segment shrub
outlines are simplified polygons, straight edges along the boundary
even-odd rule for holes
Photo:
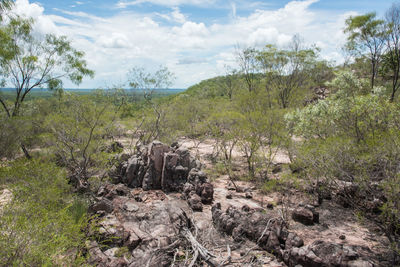
[[[84,234],[80,231],[86,222],[86,205],[83,200],[75,198],[71,193],[71,188],[67,183],[66,172],[51,163],[45,162],[20,160],[0,169],[0,184],[4,187],[9,188],[12,192],[13,197],[11,202],[6,205],[1,212],[0,221],[0,266],[30,266],[81,265],[84,259],[78,250],[84,243]]]

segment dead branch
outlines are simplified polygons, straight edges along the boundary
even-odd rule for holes
[[[192,262],[194,264],[195,259],[199,256],[208,264],[213,267],[219,266],[220,265],[211,259],[216,257],[216,256],[212,254],[204,247],[197,241],[191,232],[188,228],[184,227],[182,231],[182,234],[187,240],[190,243],[193,250],[195,254],[194,261],[193,259],[190,266],[192,266]],[[198,256],[195,255],[199,254],[198,255]]]

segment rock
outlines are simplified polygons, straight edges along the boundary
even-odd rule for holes
[[[278,173],[282,171],[282,167],[281,164],[276,164],[272,170],[273,175],[274,174]]]
[[[89,256],[88,263],[91,264],[98,266],[105,266],[105,265],[108,261],[108,257],[103,253],[99,247],[99,246],[96,241],[91,241],[87,243],[86,246],[87,247]]]
[[[374,265],[367,261],[363,260],[355,260],[357,261],[352,261],[348,262],[348,267],[373,267]]]
[[[304,245],[304,242],[300,237],[293,233],[289,233],[286,240],[285,245],[285,249],[290,249],[294,247],[300,247]]]
[[[172,143],[171,146],[173,148],[178,148],[179,147],[179,143],[176,141]]]
[[[112,172],[115,178],[115,181],[120,180],[126,185],[133,188],[141,187],[144,190],[161,190],[165,192],[182,192],[182,198],[188,200],[192,198],[190,202],[191,206],[198,210],[200,209],[200,204],[196,203],[197,199],[189,196],[193,193],[197,194],[200,198],[203,204],[211,204],[213,199],[214,190],[212,184],[208,182],[206,174],[200,170],[201,164],[194,158],[190,154],[188,149],[181,147],[169,147],[158,141],[154,141],[147,146],[138,147],[138,153],[129,158],[127,162],[119,162],[118,165],[113,167],[114,171]],[[100,194],[105,196],[109,199],[113,199],[116,195],[129,194],[129,189],[123,189],[122,193],[112,188],[103,188]],[[136,201],[142,201],[141,197],[137,196]]]
[[[207,182],[201,185],[201,190],[200,194],[201,198],[201,202],[204,204],[211,204],[213,199],[213,194],[214,192],[213,185]]]
[[[226,190],[235,191],[236,189],[236,188],[232,182],[229,182],[229,183],[226,188],[228,189]]]
[[[101,199],[89,207],[89,211],[93,213],[95,213],[99,211],[103,211],[107,213],[111,213],[113,210],[113,203],[109,200],[105,198],[101,198]]]
[[[188,182],[195,185],[196,184],[202,184],[206,182],[207,181],[207,177],[204,172],[201,171],[197,169],[191,169],[188,176]]]
[[[169,266],[173,259],[173,254],[163,250],[166,246],[173,250],[181,245],[180,234],[182,227],[189,227],[189,220],[183,209],[188,206],[183,200],[166,200],[161,196],[151,191],[142,191],[143,199],[152,199],[152,201],[144,202],[136,202],[133,195],[123,196],[116,196],[113,200],[114,207],[113,211],[100,220],[98,224],[98,231],[94,232],[96,239],[99,240],[99,245],[95,242],[88,243],[88,251],[91,264],[99,266]],[[116,253],[120,249],[128,250],[126,253],[133,255],[131,258],[118,256]],[[105,244],[111,248],[102,253],[101,249]],[[160,249],[157,257],[153,257],[156,249]]]
[[[139,206],[135,204],[136,200],[135,202],[131,201],[129,201],[125,203],[123,207],[126,211],[131,212],[135,212],[139,210]]]
[[[196,194],[192,194],[189,196],[188,203],[190,207],[191,207],[193,211],[202,211],[203,209],[202,203],[202,199]]]
[[[311,208],[303,207],[299,207],[292,212],[292,216],[293,220],[297,221],[305,225],[312,225],[319,222],[319,214],[312,209]]]
[[[148,147],[148,151],[147,171],[144,176],[142,184],[142,188],[145,190],[157,189],[161,189],[161,180],[164,162],[164,154],[172,150],[168,146],[158,141],[154,141]]]
[[[352,247],[347,247],[342,245],[324,241],[318,240],[307,246],[299,248],[293,248],[289,250],[285,250],[283,257],[286,263],[290,266],[295,266],[296,264],[300,264],[303,266],[349,266],[350,263],[359,258],[358,254],[354,251]]]
[[[274,218],[270,215],[266,213],[252,210],[247,206],[245,205],[240,209],[230,206],[224,213],[221,209],[220,203],[217,203],[212,206],[212,216],[215,227],[220,231],[232,236],[235,241],[240,242],[247,238],[248,239],[254,242],[258,242],[259,246],[265,249],[269,252],[279,256],[281,255],[281,247],[285,247],[285,241],[287,238],[287,232],[284,223],[281,219]],[[294,236],[292,242],[298,245],[299,241]]]

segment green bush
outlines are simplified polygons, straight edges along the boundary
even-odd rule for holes
[[[0,266],[61,266],[82,265],[84,259],[79,252],[81,247],[84,243],[84,234],[81,230],[86,222],[86,202],[73,196],[70,187],[67,183],[66,172],[51,163],[44,162],[20,160],[0,169],[0,186],[12,190],[13,199],[1,210],[0,223]]]

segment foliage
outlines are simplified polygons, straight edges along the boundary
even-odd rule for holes
[[[51,145],[59,163],[68,168],[70,177],[74,184],[84,181],[96,172],[96,167],[102,166],[105,159],[101,152],[107,141],[106,137],[112,136],[113,127],[116,114],[108,108],[113,106],[102,98],[97,99],[73,96],[73,95],[64,98],[59,107],[59,112],[51,114],[46,119],[45,125],[51,134],[45,136],[48,145]]]
[[[271,96],[276,89],[276,96],[280,106],[284,109],[288,107],[295,92],[307,83],[310,76],[312,67],[316,64],[317,54],[318,50],[313,48],[307,49],[302,49],[300,40],[295,36],[292,42],[292,48],[288,50],[280,49],[273,45],[267,45],[263,50],[258,52],[257,58],[266,77],[266,90]]]
[[[0,27],[0,41],[1,45],[0,54],[0,75],[2,78],[2,86],[11,83],[15,89],[15,99],[11,102],[6,102],[0,94],[0,102],[4,111],[8,117],[13,118],[21,115],[20,110],[23,103],[27,96],[34,88],[46,86],[52,90],[62,90],[62,79],[66,78],[77,84],[81,82],[84,76],[93,76],[94,72],[87,68],[86,63],[83,59],[84,53],[71,47],[70,43],[65,36],[59,37],[53,35],[39,36],[32,31],[32,20],[26,20],[18,18],[10,18],[10,22],[7,25]],[[21,139],[21,147],[27,158],[31,157]]]
[[[144,112],[142,115],[142,123],[145,122],[145,127],[148,129],[146,133],[140,137],[144,143],[148,143],[152,140],[157,139],[160,137],[162,129],[161,124],[162,126],[165,116],[165,110],[164,106],[160,105],[158,101],[153,101],[153,94],[156,89],[165,89],[169,87],[174,79],[174,74],[169,71],[167,67],[160,66],[159,69],[154,72],[147,71],[143,68],[137,67],[132,68],[128,73],[128,82],[130,87],[134,89],[139,89],[143,91],[145,102],[146,100],[146,106],[143,110]],[[150,118],[145,114],[152,111],[153,115],[150,120],[146,120],[146,118]]]
[[[366,55],[370,62],[371,89],[375,86],[375,81],[378,71],[381,57],[385,42],[385,36],[384,21],[382,20],[376,19],[376,13],[366,13],[368,14],[357,16],[350,16],[346,21],[346,27],[344,32],[349,34],[347,40],[346,48],[350,51],[357,53],[359,55]]]
[[[71,194],[71,189],[67,182],[65,172],[51,163],[34,160],[30,161],[20,160],[0,169],[0,184],[12,191],[12,201],[2,209],[0,219],[0,266],[70,266],[74,265],[81,266],[84,259],[78,249],[84,245],[84,234],[80,231],[86,222],[86,205],[84,201],[78,199]]]
[[[382,94],[383,88],[374,88],[372,94],[365,89],[368,83],[358,79],[351,73],[341,71],[331,84],[339,89],[335,94],[324,100],[286,115],[289,130],[292,134],[303,137],[303,141],[296,144],[296,164],[303,167],[302,175],[314,188],[319,201],[323,200],[324,193],[343,190],[346,203],[362,213],[376,223],[397,248],[399,240],[399,230],[398,219],[400,214],[397,184],[399,171],[398,162],[400,154],[398,143],[400,139],[399,126],[400,104],[393,103]],[[372,208],[367,208],[367,201],[378,201],[381,212],[379,216],[372,214]],[[351,193],[347,193],[346,183],[350,183],[358,191]]]

